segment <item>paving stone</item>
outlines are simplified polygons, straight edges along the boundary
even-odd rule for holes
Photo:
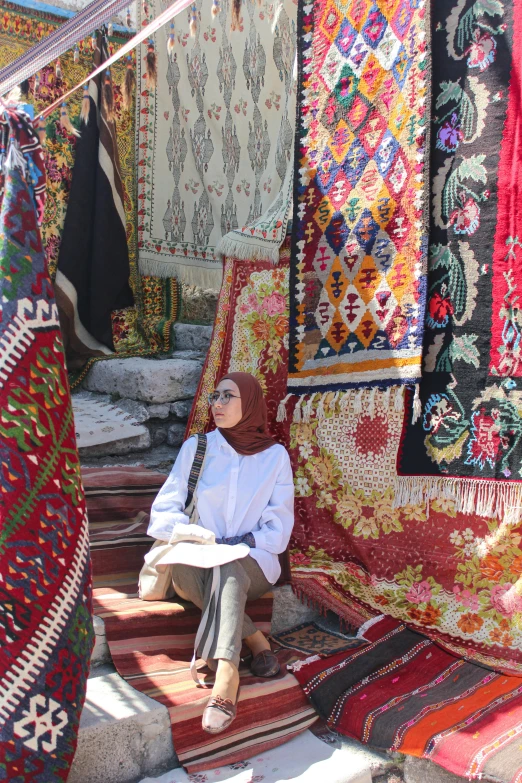
[[[150,403],[169,403],[194,397],[202,371],[201,362],[190,359],[157,359],[134,357],[133,358],[96,362],[89,372],[84,382],[84,387],[89,390],[103,393],[118,394],[122,397]]]
[[[176,350],[196,350],[205,353],[208,351],[212,335],[212,326],[199,325],[180,323],[176,323],[173,328],[174,338]]]
[[[429,760],[416,758],[409,756],[405,759],[403,775],[405,783],[436,783],[467,783],[468,779],[454,774],[440,767]]]
[[[169,714],[165,706],[134,689],[117,674],[112,666],[101,666],[94,670],[88,681],[86,701],[81,717],[76,754],[68,779],[69,783],[130,783],[146,775],[158,773],[175,766],[177,761],[173,748]]]
[[[150,417],[149,407],[140,402],[128,398],[118,399],[115,404],[123,410],[133,416],[138,423],[143,423],[148,421]]]
[[[170,405],[170,413],[180,420],[186,421],[190,414],[194,400],[189,400],[179,401],[175,402]]]
[[[152,418],[163,419],[167,419],[169,415],[170,411],[170,405],[166,403],[162,404],[153,404],[148,406],[149,417]]]
[[[82,459],[87,459],[93,457],[97,457],[115,455],[124,455],[147,450],[151,445],[151,436],[149,430],[145,428],[145,431],[135,437],[125,438],[102,444],[79,448],[79,454]]]
[[[169,426],[168,433],[167,441],[169,446],[181,446],[184,440],[185,430],[186,428],[184,423],[179,422],[175,422]]]

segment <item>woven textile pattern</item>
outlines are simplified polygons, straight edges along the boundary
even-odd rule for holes
[[[147,91],[145,73],[138,73],[139,261],[142,273],[176,277],[185,283],[219,290],[222,273],[220,251],[246,259],[276,260],[285,235],[290,202],[290,179],[293,144],[295,92],[294,79],[296,6],[292,0],[244,4],[239,30],[231,31],[232,3],[228,0],[219,4],[219,14],[213,19],[210,7],[202,0],[195,1],[197,27],[194,38],[189,37],[190,10],[176,19],[174,51],[167,54],[168,27],[155,35],[159,80],[155,92]],[[223,237],[234,230],[234,238],[223,248],[219,246]],[[158,0],[150,5],[151,15],[162,6]],[[147,47],[141,46],[140,69]]]
[[[520,56],[522,44],[521,6],[518,2],[462,5],[454,0],[446,0],[434,5],[434,48],[433,71],[435,112],[432,133],[432,210],[429,283],[423,380],[421,387],[422,414],[416,426],[406,426],[399,462],[398,501],[404,503],[444,496],[456,499],[458,510],[508,520],[522,505],[521,465],[522,451],[522,399],[518,367],[518,303],[519,206],[521,138],[517,129],[520,116]]]
[[[372,385],[415,384],[420,378],[426,275],[426,122],[429,105],[428,84],[429,13],[424,0],[352,0],[340,5],[332,0],[303,5],[297,31],[300,38],[299,128],[294,201],[294,249],[297,263],[292,267],[290,336],[289,391],[300,395]]]
[[[240,371],[253,373],[263,388],[268,409],[268,421],[271,434],[280,442],[284,434],[284,427],[276,421],[278,405],[285,393],[288,349],[288,284],[290,252],[288,239],[281,250],[279,264],[275,267],[267,262],[247,262],[232,258],[225,259],[223,279],[211,343],[187,427],[187,435],[205,431],[212,427],[207,395],[215,389],[221,377],[228,372]]]
[[[95,613],[104,620],[111,655],[118,672],[137,689],[167,706],[171,718],[174,746],[179,759],[190,773],[234,763],[283,743],[303,731],[316,720],[315,712],[308,704],[294,677],[286,671],[285,664],[300,657],[299,653],[286,650],[280,651],[281,673],[275,680],[265,681],[250,674],[248,666],[242,665],[240,671],[242,686],[238,717],[233,726],[217,738],[211,737],[201,729],[201,717],[210,693],[195,687],[189,670],[200,613],[194,606],[173,601],[142,602],[137,596],[137,576],[142,565],[144,553],[150,549],[151,541],[146,535],[150,506],[165,477],[147,470],[87,469],[83,471],[88,506],[95,589]],[[260,630],[270,633],[273,597],[269,594],[248,604],[248,614]],[[208,671],[202,677],[210,684],[213,675]]]
[[[91,616],[90,567],[85,508],[57,310],[46,266],[37,219],[34,185],[41,177],[39,142],[27,117],[10,110],[0,123],[3,152],[8,134],[13,137],[8,144],[4,189],[0,212],[0,298],[3,306],[0,327],[0,562],[2,611],[0,621],[0,775],[6,780],[21,783],[55,783],[66,780],[74,753],[80,714],[83,704],[93,636]]]
[[[522,727],[522,679],[499,674],[452,656],[424,637],[411,631],[390,618],[381,618],[364,630],[364,636],[370,643],[369,647],[335,655],[328,659],[294,665],[294,673],[314,706],[335,730],[375,747],[429,759],[455,774],[473,780],[482,779],[503,783],[518,783],[522,778],[522,757],[520,750]]]
[[[170,327],[177,317],[179,309],[177,289],[173,292],[171,281],[153,278],[141,278],[137,269],[136,241],[137,243],[135,168],[135,115],[123,109],[121,87],[125,76],[126,64],[124,59],[111,66],[114,89],[118,149],[122,178],[130,270],[130,283],[135,296],[136,307],[113,312],[113,336],[117,352],[134,352],[145,349],[168,350],[170,343]],[[41,230],[46,260],[52,277],[54,278],[75,158],[76,138],[69,134],[58,124],[58,110],[47,118],[45,150],[44,148],[47,178],[47,195],[44,219]],[[17,4],[4,4],[0,21],[0,68],[8,64],[63,23],[64,18]],[[60,58],[62,77],[57,80],[54,63],[40,70],[38,87],[35,92],[34,78],[30,80],[31,92],[25,100],[41,111],[91,71],[93,54],[91,37],[78,42],[79,60],[75,64],[71,50]],[[81,89],[67,100],[67,111],[74,126],[78,125],[82,96]],[[124,43],[128,36],[118,33],[110,38],[110,51]]]
[[[292,629],[271,636],[272,640],[279,646],[296,650],[309,655],[318,655],[324,657],[350,649],[365,646],[366,642],[361,639],[347,637],[332,631],[325,630],[316,623],[305,623]]]

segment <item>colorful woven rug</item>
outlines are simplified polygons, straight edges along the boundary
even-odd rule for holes
[[[331,728],[372,746],[429,759],[453,773],[474,780],[488,780],[497,783],[518,783],[522,778],[522,679],[499,674],[451,656],[429,640],[389,618],[380,618],[364,630],[364,637],[372,643],[368,647],[335,655],[329,659],[296,664],[293,671],[311,702]]]
[[[521,2],[465,6],[455,0],[444,0],[434,5],[433,73],[435,113],[432,135],[432,209],[429,283],[423,381],[421,385],[422,416],[416,425],[406,425],[400,455],[396,499],[399,504],[424,502],[442,498],[454,499],[457,510],[507,521],[520,519],[522,500],[522,433],[518,311],[520,211],[519,201],[522,143],[518,127],[521,111],[519,84],[522,46]]]
[[[427,195],[426,169],[429,150],[426,140],[429,99],[429,5],[417,0],[363,2],[352,0],[340,5],[333,0],[321,0],[312,4],[301,4],[298,24],[299,78],[298,107],[300,142],[295,158],[294,235],[291,284],[290,349],[288,391],[296,395],[308,395],[315,408],[322,402],[325,392],[342,391],[370,386],[382,389],[394,385],[415,384],[420,380],[423,325],[426,289]]]
[[[295,105],[294,65],[296,4],[290,0],[284,0],[278,5],[244,3],[238,30],[231,31],[232,0],[220,2],[215,18],[205,0],[196,0],[191,9],[178,17],[175,28],[161,29],[155,37],[159,84],[153,92],[147,91],[143,64],[148,48],[142,45],[138,71],[138,115],[140,119],[138,134],[139,263],[142,273],[178,278],[184,283],[219,290],[222,276],[222,253],[246,259],[262,259],[277,262],[280,246],[284,240],[291,203],[291,164],[293,148]],[[147,20],[163,9],[160,0],[147,5]],[[174,35],[174,49],[170,55],[167,50],[167,37]],[[194,14],[195,36],[190,38],[189,24]]]
[[[245,664],[240,668],[242,686],[238,716],[232,727],[217,738],[202,732],[201,717],[210,693],[195,687],[188,666],[201,613],[195,607],[174,601],[144,602],[137,598],[137,575],[152,541],[144,535],[152,501],[157,491],[158,477],[162,485],[164,478],[145,470],[124,471],[84,469],[93,546],[92,556],[95,585],[95,613],[103,619],[112,658],[118,672],[138,690],[167,705],[171,716],[174,746],[179,759],[190,773],[240,761],[254,753],[261,753],[286,741],[303,731],[316,720],[315,712],[307,703],[294,677],[286,671],[286,664],[300,655],[287,649],[277,653],[283,668],[281,674],[269,682],[253,677]],[[268,595],[248,605],[248,613],[259,629],[269,634],[272,610],[272,596]],[[207,673],[204,679],[210,683],[214,675]]]
[[[41,148],[27,116],[4,110],[0,119],[0,145],[3,164],[0,215],[0,300],[2,304],[0,327],[0,574],[0,777],[18,783],[56,783],[66,781],[76,745],[79,720],[84,699],[93,637],[91,617],[91,585],[86,514],[57,309],[45,263],[36,209],[43,204],[39,183],[45,181]]]
[[[117,352],[136,352],[142,350],[168,350],[170,346],[170,328],[179,315],[179,299],[177,283],[173,281],[140,276],[137,269],[136,232],[137,202],[135,180],[135,114],[123,109],[121,88],[126,72],[126,63],[123,59],[112,66],[112,74],[114,83],[118,149],[122,178],[130,270],[130,282],[136,301],[136,308],[113,312],[113,337]],[[47,178],[47,198],[42,233],[45,255],[51,275],[54,279],[64,220],[67,207],[75,157],[76,138],[66,133],[58,122],[58,111],[47,119],[45,150]],[[2,5],[2,22],[0,26],[0,68],[8,64],[63,23],[64,19],[61,9],[46,5],[44,10],[33,2],[8,3]],[[70,51],[60,58],[61,78],[56,78],[55,63],[43,69],[39,75],[39,85],[35,92],[34,79],[30,80],[31,88],[25,101],[34,105],[36,110],[43,109],[92,71],[92,46],[90,37],[78,42],[79,56],[78,62],[74,62],[74,53]],[[74,126],[78,126],[83,91],[79,91],[67,101],[68,114]],[[119,29],[110,37],[110,48],[117,48],[129,39],[129,34]]]
[[[350,638],[334,632],[323,629],[316,623],[305,623],[296,627],[271,636],[271,638],[278,646],[295,650],[308,655],[318,655],[324,657],[351,649],[360,647],[366,644],[364,640],[356,638]]]

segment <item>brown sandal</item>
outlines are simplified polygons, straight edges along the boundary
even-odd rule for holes
[[[229,699],[224,699],[219,696],[211,698],[208,703],[203,714],[202,721],[202,727],[204,731],[213,734],[217,734],[222,732],[230,726],[236,716],[240,689],[239,684],[235,704]]]

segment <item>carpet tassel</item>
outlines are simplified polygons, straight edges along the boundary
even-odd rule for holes
[[[114,32],[114,26],[112,22],[109,22],[107,29],[107,35],[108,37],[112,37]]]
[[[147,87],[150,89],[155,89],[157,85],[157,59],[153,40],[149,38],[146,57],[146,69]]]
[[[190,24],[189,26],[190,36],[194,38],[196,36],[197,28],[197,8],[195,4],[192,4],[190,12],[191,16]]]
[[[127,8],[126,15],[126,25],[129,29],[131,27],[132,23],[131,13],[131,9],[129,8]]]
[[[211,12],[212,18],[215,19],[218,15],[219,14],[221,9],[219,0],[213,0]]]
[[[172,21],[170,27],[170,32],[167,39],[167,53],[170,58],[174,50],[175,44],[175,26]]]
[[[7,151],[3,160],[3,168],[4,172],[12,171],[15,169],[19,169],[24,177],[26,176],[27,167],[27,163],[16,139],[12,136],[10,136]]]
[[[44,118],[40,115],[38,125],[37,132],[40,144],[42,147],[45,145],[46,137],[46,124]]]
[[[404,389],[400,386],[396,388],[394,400],[394,408],[397,412],[403,410],[404,402],[403,395]]]
[[[240,31],[241,27],[241,0],[232,0],[232,10],[231,27],[231,31]]]
[[[354,413],[358,414],[362,413],[363,409],[363,397],[364,389],[357,389],[354,400],[354,405],[353,407]]]
[[[88,124],[90,109],[89,83],[86,83],[83,88],[83,95],[81,108],[80,115],[80,123]]]
[[[55,71],[56,79],[58,80],[62,80],[62,71],[60,61],[58,58],[55,65]]]
[[[130,111],[133,104],[133,98],[135,91],[136,82],[132,57],[130,54],[127,58],[127,64],[125,77],[123,85],[123,105],[125,110]]]
[[[38,93],[40,85],[40,74],[41,73],[37,72],[34,77],[34,83],[33,90],[35,97],[37,93]]]
[[[73,61],[76,65],[79,61],[80,57],[80,51],[78,45],[76,44],[73,50]]]
[[[68,114],[67,109],[66,103],[62,102],[60,110],[60,116],[59,123],[62,128],[70,135],[78,137],[81,136],[77,129],[73,126]]]
[[[103,107],[105,111],[107,122],[113,122],[115,117],[114,110],[114,94],[110,70],[108,67],[105,72],[103,85],[102,96]]]
[[[420,396],[420,389],[419,384],[415,384],[415,390],[413,404],[412,423],[415,424],[419,419],[421,415],[422,411],[422,406]]]

